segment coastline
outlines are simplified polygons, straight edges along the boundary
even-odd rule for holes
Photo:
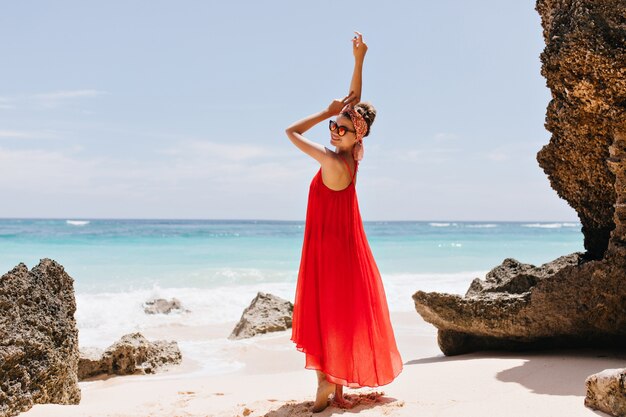
[[[626,354],[613,351],[594,350],[525,352],[487,352],[449,357],[444,357],[436,345],[436,329],[422,320],[416,312],[392,312],[390,316],[405,368],[391,384],[378,388],[344,389],[346,395],[365,395],[372,392],[385,392],[379,403],[359,405],[348,411],[366,416],[388,415],[393,416],[482,416],[486,415],[535,416],[595,416],[599,414],[583,406],[586,376],[604,369],[622,367]],[[312,371],[304,369],[304,355],[296,350],[289,338],[290,329],[238,342],[233,342],[227,359],[243,364],[237,370],[219,374],[202,372],[202,364],[184,357],[181,365],[161,374],[96,378],[81,382],[82,399],[79,405],[39,404],[21,415],[26,417],[105,416],[110,417],[169,416],[309,416],[317,379]],[[174,326],[146,329],[143,334],[150,339],[213,341],[227,338],[235,322],[211,326],[190,327]],[[331,406],[316,416],[326,416],[347,411]]]

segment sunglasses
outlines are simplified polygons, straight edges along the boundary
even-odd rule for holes
[[[343,136],[348,132],[356,133],[356,131],[355,130],[351,130],[344,126],[338,125],[335,121],[331,120],[329,122],[329,130],[332,132],[336,132],[338,136],[342,137]]]

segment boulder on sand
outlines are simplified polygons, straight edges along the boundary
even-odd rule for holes
[[[76,308],[73,280],[57,262],[49,259],[42,259],[38,265],[30,270],[21,263],[0,278],[0,417],[13,416],[29,409],[35,404],[53,403],[58,404],[79,404],[81,397],[77,375],[79,354],[78,347],[78,333],[74,316]]]
[[[151,374],[162,370],[169,365],[179,364],[183,361],[180,349],[175,341],[167,341],[161,340],[150,342],[139,332],[125,335],[103,352],[95,348],[81,348],[78,375],[81,380],[102,374],[126,375],[133,374]]]
[[[259,292],[248,307],[244,311],[239,322],[237,324],[228,339],[239,339],[252,337],[258,334],[285,330],[292,327],[293,304],[288,301],[274,295]]]

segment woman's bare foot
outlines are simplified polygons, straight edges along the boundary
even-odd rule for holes
[[[335,390],[334,398],[333,399],[332,404],[340,408],[347,409],[353,408],[354,404],[354,403],[348,400],[343,397],[343,386],[338,384],[337,383]]]
[[[335,385],[327,380],[326,379],[325,374],[320,371],[316,371],[318,378],[318,386],[316,395],[316,399],[312,411],[315,413],[323,411],[329,404],[328,398],[335,390]]]

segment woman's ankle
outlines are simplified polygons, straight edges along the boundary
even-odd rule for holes
[[[326,380],[326,376],[322,371],[316,370],[317,377],[318,381],[318,384],[325,380]]]

